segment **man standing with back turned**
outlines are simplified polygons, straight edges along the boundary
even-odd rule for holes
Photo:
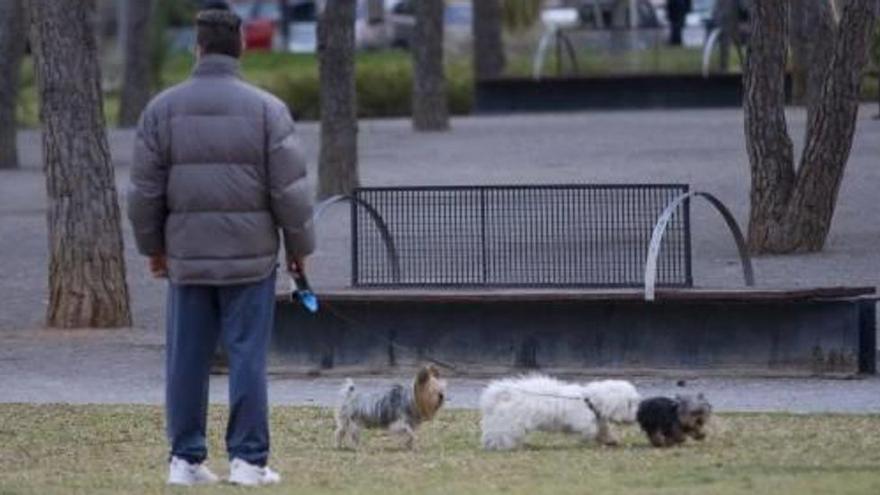
[[[293,120],[282,101],[240,80],[238,59],[243,49],[240,19],[222,5],[197,14],[197,63],[190,79],[159,94],[144,111],[138,129],[127,206],[139,251],[149,258],[150,270],[155,277],[168,277],[166,418],[170,452],[168,483],[184,485],[215,483],[218,478],[203,464],[206,458],[206,420],[210,363],[219,337],[229,357],[229,416],[226,438],[230,467],[229,482],[251,486],[278,483],[281,477],[267,466],[269,438],[266,361],[274,314],[275,275],[280,229],[290,270],[304,270],[304,258],[313,250],[312,205],[304,161],[295,141]]]

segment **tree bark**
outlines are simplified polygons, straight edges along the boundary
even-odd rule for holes
[[[796,103],[807,106],[809,112],[815,111],[822,85],[829,67],[833,51],[833,42],[836,32],[836,25],[833,7],[830,0],[790,0],[790,32],[789,39],[791,50],[793,98]]]
[[[148,103],[151,96],[151,87],[150,24],[153,0],[126,0],[124,25],[122,29],[125,33],[124,58],[124,76],[121,93],[119,113],[119,127],[132,127],[136,125],[141,113]]]
[[[21,59],[24,53],[26,44],[24,11],[22,0],[1,0],[0,5],[0,169],[10,169],[19,167],[16,140],[17,129],[16,115]]]
[[[791,142],[785,124],[784,101],[785,41],[787,37],[787,2],[754,2],[752,33],[744,78],[745,131],[752,175],[749,247],[755,253],[813,252],[821,250],[829,232],[839,189],[854,136],[863,69],[867,62],[868,47],[880,6],[876,0],[851,0],[844,6],[835,36],[825,42],[832,43],[832,55],[813,109],[808,116],[806,143],[799,167],[795,168]]]
[[[416,2],[416,22],[412,50],[414,64],[413,85],[413,128],[418,131],[440,131],[449,129],[448,103],[443,58],[444,15],[444,0],[420,0]]]
[[[359,184],[358,169],[356,92],[354,55],[355,47],[354,25],[356,0],[336,0],[327,3],[318,26],[319,49],[321,136],[319,159],[319,178],[318,197],[323,198],[339,194],[350,194]]]
[[[502,13],[500,0],[477,0],[473,5],[472,23],[474,46],[473,51],[474,69],[475,79],[480,80],[495,78],[503,72],[506,61],[504,51],[502,35]]]
[[[100,75],[96,55],[96,37],[94,32],[95,2],[91,0],[30,0],[30,32],[35,54],[35,69],[40,97],[48,204],[49,262],[49,305],[47,311],[47,326],[67,328],[88,327],[122,327],[131,325],[128,291],[126,282],[119,208],[101,104]]]

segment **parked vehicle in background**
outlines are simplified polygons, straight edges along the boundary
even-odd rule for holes
[[[287,29],[286,51],[297,53],[315,53],[317,49],[317,30],[319,6],[314,0],[288,0],[285,18],[288,22]],[[284,36],[280,36],[280,40],[283,47]]]
[[[390,47],[390,37],[389,14],[399,0],[381,0],[381,9],[372,4],[373,0],[358,0],[356,9],[355,32],[356,44],[358,49],[384,49]]]
[[[275,38],[277,28],[281,19],[281,12],[277,1],[266,0],[258,1],[252,2],[239,2],[232,5],[233,10],[242,19],[244,36],[247,50],[271,51],[275,46]]]
[[[280,50],[298,53],[315,53],[317,43],[317,3],[313,0],[288,0],[283,10],[280,2],[276,0],[236,1],[232,6],[233,10],[242,18],[247,50],[276,51]]]
[[[276,0],[230,0],[231,7],[242,19],[247,50],[266,51],[286,51],[296,53],[315,53],[317,48],[317,21],[324,3],[329,0],[289,0],[282,2]],[[368,3],[372,0],[358,0],[355,29],[356,45],[358,49],[408,48],[411,42],[415,25],[414,9],[416,0],[378,0],[382,3],[378,9],[373,6],[372,13]],[[470,2],[457,0],[448,1],[445,11],[445,42],[447,47],[454,50],[460,47],[467,47],[471,38],[472,7]],[[173,35],[173,50],[189,50],[194,40],[194,30],[188,27]],[[283,2],[287,5],[282,9]]]

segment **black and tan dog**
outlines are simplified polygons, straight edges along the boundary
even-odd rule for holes
[[[415,438],[415,430],[421,423],[431,420],[444,403],[446,386],[445,381],[440,379],[438,370],[433,366],[428,365],[420,369],[410,386],[395,384],[388,391],[372,393],[359,393],[351,380],[347,380],[341,392],[343,401],[336,413],[336,424],[335,441],[337,449],[345,447],[346,443],[353,447],[360,442],[360,428],[385,428],[395,433],[404,434],[406,448],[412,448]]]
[[[698,440],[703,440],[706,435],[704,429],[712,414],[712,408],[702,393],[695,396],[689,395],[678,395],[674,398],[662,397],[655,397],[643,400],[640,405],[636,416],[638,422],[654,447],[667,447],[683,443],[688,436]]]

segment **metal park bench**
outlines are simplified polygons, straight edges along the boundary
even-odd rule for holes
[[[438,186],[378,188],[360,188],[352,195],[352,287],[403,288],[548,287],[589,288],[638,287],[644,285],[646,256],[656,222],[670,203],[688,192],[688,185],[679,184],[618,185]],[[689,205],[684,201],[677,205],[659,247],[656,284],[662,287],[692,287]]]
[[[679,184],[452,186],[358,188],[351,196],[330,198],[316,208],[316,218],[332,203],[351,201],[352,287],[327,288],[318,294],[326,311],[310,312],[290,303],[290,294],[280,295],[273,342],[274,358],[288,370],[315,373],[333,369],[375,371],[425,360],[440,360],[461,373],[506,373],[513,369],[573,370],[578,372],[683,371],[734,373],[845,375],[876,372],[876,312],[873,288],[753,289],[753,275],[741,232],[729,211],[714,197]],[[738,244],[747,288],[715,290],[692,287],[690,204],[699,197],[720,212]]]

